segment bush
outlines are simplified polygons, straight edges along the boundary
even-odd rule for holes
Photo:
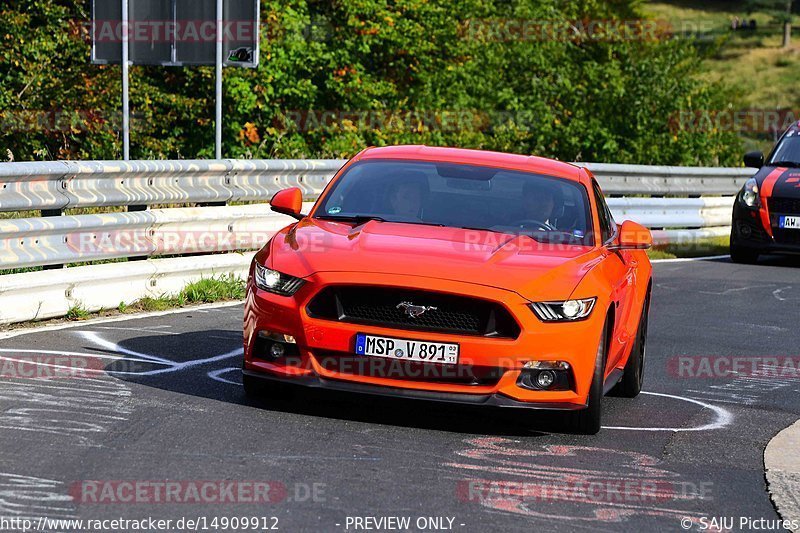
[[[227,69],[225,76],[225,148],[230,157],[350,157],[365,146],[416,143],[491,149],[572,160],[654,164],[737,164],[742,145],[734,133],[675,127],[680,113],[731,109],[736,99],[729,89],[699,80],[698,71],[703,54],[690,41],[650,32],[646,20],[644,31],[625,36],[577,35],[563,33],[566,21],[579,26],[586,21],[630,21],[639,17],[636,0],[605,1],[557,0],[402,0],[262,0],[262,65],[257,69]],[[111,159],[120,158],[118,127],[120,92],[119,67],[89,65],[88,1],[7,0],[0,10],[0,35],[6,35],[0,55],[0,114],[19,123],[1,130],[0,155],[9,150],[18,159]],[[132,68],[133,158],[188,158],[213,156],[213,68]],[[24,112],[34,110],[42,114],[66,109],[49,127],[32,127]]]

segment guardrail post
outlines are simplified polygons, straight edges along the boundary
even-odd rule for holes
[[[127,207],[127,212],[140,212],[147,211],[150,207],[147,205],[131,205]],[[129,257],[127,261],[146,261],[148,258],[148,256],[137,256],[133,257]]]
[[[63,216],[63,210],[59,209],[54,209],[52,210],[41,210],[41,216],[44,218],[54,217],[58,217]],[[67,264],[61,264],[59,265],[50,265],[42,266],[43,270],[58,270],[66,268]]]

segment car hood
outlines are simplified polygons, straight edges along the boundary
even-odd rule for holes
[[[765,182],[768,178],[773,182],[771,186],[771,196],[785,198],[800,198],[800,168],[788,168],[784,167],[764,166],[754,176],[759,186],[763,188]]]
[[[590,268],[600,260],[601,252],[594,247],[541,244],[526,236],[516,236],[486,231],[373,221],[360,225],[307,218],[295,225],[281,231],[273,238],[269,254],[269,267],[295,276],[306,277],[319,272],[363,272],[408,275],[479,284],[513,291],[528,299],[543,298],[567,298]]]

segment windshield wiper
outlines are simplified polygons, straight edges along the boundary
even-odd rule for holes
[[[324,215],[320,215],[314,218],[317,218],[323,220],[347,222],[353,222],[359,225],[370,221],[385,222],[387,221],[385,219],[377,216],[367,215],[350,215],[344,216]]]
[[[353,222],[357,224],[362,224],[366,222],[373,221],[393,223],[403,224],[422,225],[437,227],[445,227],[445,224],[415,220],[389,220],[378,216],[366,215],[345,215],[341,216],[329,215],[321,215],[314,218],[332,221]]]
[[[498,230],[483,227],[479,227],[459,226],[459,230],[460,229],[475,231],[485,231],[498,234],[515,235],[513,232]]]
[[[800,167],[800,162],[790,161],[778,161],[776,162],[771,162],[770,161],[769,166],[783,167],[796,168]]]

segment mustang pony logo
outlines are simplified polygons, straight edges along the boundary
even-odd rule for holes
[[[410,302],[404,301],[396,306],[397,309],[403,309],[408,317],[413,318],[417,318],[422,315],[428,311],[433,311],[437,310],[437,307],[429,306],[417,306]]]

